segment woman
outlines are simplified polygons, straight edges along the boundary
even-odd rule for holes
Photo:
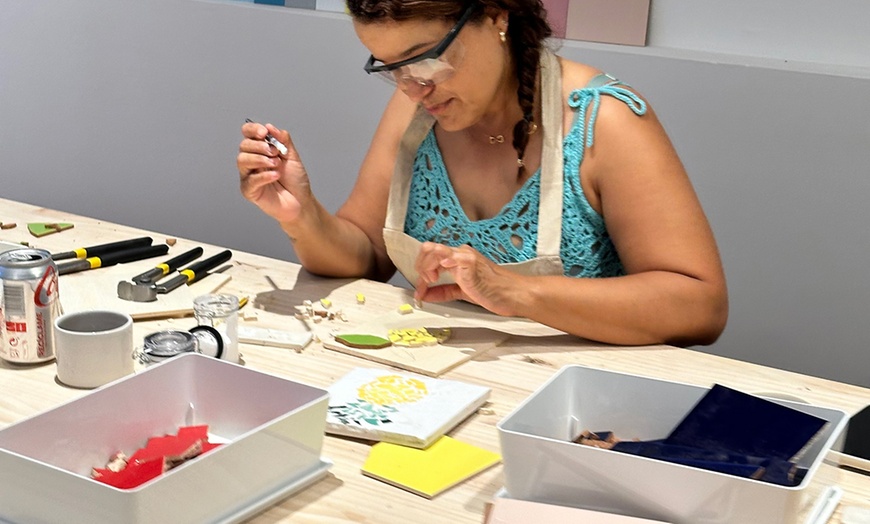
[[[632,89],[592,67],[554,56],[543,44],[551,32],[540,0],[347,0],[359,40],[372,52],[365,71],[386,76],[398,86],[385,110],[350,197],[334,216],[326,211],[311,192],[308,175],[287,132],[270,125],[245,123],[238,161],[242,194],[281,224],[304,267],[320,275],[388,279],[397,267],[415,286],[415,298],[426,301],[468,300],[500,315],[525,317],[585,338],[617,344],[710,344],[722,333],[727,317],[727,290],[714,237],[689,180],[669,140],[648,104]],[[290,148],[285,156],[264,140],[268,132]]]

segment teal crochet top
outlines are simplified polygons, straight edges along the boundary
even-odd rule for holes
[[[434,132],[430,130],[417,152],[414,163],[404,232],[420,241],[429,241],[452,246],[469,245],[497,263],[522,262],[536,257],[541,170],[537,170],[498,214],[490,218],[473,221],[466,216],[452,187]],[[609,95],[626,103],[636,115],[643,115],[647,111],[645,102],[619,82],[609,77],[611,81],[605,85],[592,87],[593,83],[570,93],[568,103],[575,113],[573,125],[563,142],[564,170],[563,211],[560,253],[565,275],[577,277],[606,277],[624,274],[624,269],[606,229],[603,217],[591,207],[581,186],[579,172],[585,150],[593,145],[595,123],[602,95]]]

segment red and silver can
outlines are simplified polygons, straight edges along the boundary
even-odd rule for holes
[[[57,268],[48,251],[36,249],[24,248],[0,253],[0,346],[0,357],[10,362],[25,364],[49,361],[55,357],[54,332],[54,322],[60,311]]]

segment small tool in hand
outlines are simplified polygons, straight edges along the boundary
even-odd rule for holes
[[[148,284],[160,279],[184,265],[189,263],[198,258],[204,253],[202,247],[197,247],[170,259],[162,263],[147,271],[133,277],[132,282],[138,284]]]
[[[139,302],[148,302],[155,301],[158,295],[167,293],[184,284],[191,284],[207,275],[208,271],[229,260],[232,255],[231,251],[225,250],[216,255],[191,265],[184,269],[180,270],[178,274],[164,283],[132,283],[124,281],[119,282],[117,290],[121,299]]]
[[[55,261],[75,258],[80,259],[98,256],[103,256],[111,252],[123,250],[130,248],[150,246],[152,243],[152,237],[140,237],[131,239],[75,249],[75,250],[57,253],[52,253],[51,258]]]
[[[166,254],[169,250],[169,246],[164,244],[133,248],[121,251],[113,251],[103,256],[86,258],[58,264],[57,267],[58,274],[61,275],[102,267],[107,267],[116,264],[136,261],[154,257]]]
[[[287,147],[272,135],[267,133],[265,140],[273,146],[283,155],[287,155],[288,151]],[[248,123],[254,123],[254,121],[250,119],[246,119],[245,122]]]

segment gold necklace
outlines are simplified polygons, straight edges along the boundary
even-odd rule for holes
[[[497,144],[501,144],[505,142],[504,134],[499,134],[497,135],[488,135],[489,143],[493,145]],[[534,134],[537,131],[538,127],[535,122],[531,122],[527,134],[530,135]]]

